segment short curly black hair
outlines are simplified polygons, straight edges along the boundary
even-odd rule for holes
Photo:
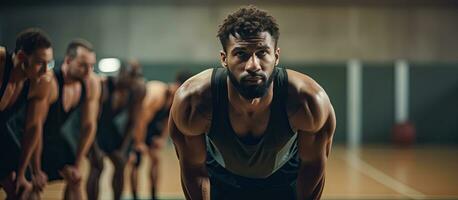
[[[221,43],[224,50],[226,50],[227,41],[229,40],[229,36],[231,35],[235,36],[237,33],[242,38],[249,38],[257,35],[262,32],[268,31],[275,40],[275,44],[276,46],[278,41],[280,33],[278,25],[274,17],[270,15],[265,11],[259,9],[252,5],[248,6],[242,7],[227,16],[219,27],[217,36]]]
[[[36,50],[42,48],[50,48],[51,46],[51,41],[48,35],[42,30],[38,28],[29,28],[17,34],[16,40],[15,53],[16,53],[20,50],[24,51],[25,53],[30,55],[31,54]]]

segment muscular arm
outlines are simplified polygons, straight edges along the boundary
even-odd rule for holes
[[[138,83],[132,91],[133,99],[130,103],[128,113],[128,120],[125,131],[124,137],[120,148],[121,152],[126,152],[129,145],[131,141],[131,138],[134,137],[136,131],[141,124],[142,110],[142,106],[143,100],[145,97],[146,89],[145,91],[145,86],[142,81],[142,83]]]
[[[155,116],[160,109],[161,109],[165,102],[166,85],[162,83],[158,82],[154,82],[152,81],[147,84],[145,97],[142,103],[141,117],[139,117],[138,121],[138,125],[135,131],[135,144],[138,146],[144,146],[145,139],[147,132],[147,127],[150,122]]]
[[[176,149],[179,160],[181,172],[181,179],[183,190],[187,199],[210,199],[210,182],[205,163],[206,159],[206,152],[205,137],[204,133],[208,131],[211,123],[211,109],[211,101],[205,91],[209,91],[211,71],[209,70],[197,75],[186,82],[178,90],[175,95],[170,114],[168,128]]]
[[[36,81],[32,80],[31,81],[26,117],[25,131],[21,141],[21,146],[22,148],[18,171],[18,176],[24,176],[27,167],[34,152],[37,153],[40,151],[39,142],[42,138],[43,126],[48,112],[49,106],[49,102],[51,87],[52,89],[51,77],[47,75]],[[40,162],[38,161],[32,165],[32,170],[35,172],[41,170]],[[36,156],[40,156],[42,154],[36,154]]]
[[[184,194],[188,200],[193,199],[191,200],[197,199],[198,200],[203,199],[210,200],[210,183],[208,174],[205,163],[206,159],[205,139],[203,134],[199,135],[191,136],[183,134],[176,126],[174,121],[172,117],[170,117],[169,124],[169,130],[178,154],[181,171],[181,178],[183,189]]]
[[[299,150],[300,164],[297,181],[297,195],[298,199],[320,199],[324,187],[325,179],[325,170],[327,159],[331,150],[332,138],[335,128],[335,118],[333,113],[328,119],[325,125],[318,131],[314,133],[299,132],[298,142]]]
[[[78,167],[87,153],[89,149],[93,142],[95,136],[97,125],[97,118],[98,114],[101,91],[100,85],[98,79],[95,74],[91,74],[86,83],[87,90],[87,95],[82,107],[81,124],[80,135],[80,139],[77,151],[75,166]]]
[[[317,83],[307,76],[289,70],[290,84],[290,99],[292,99],[288,106],[296,107],[293,112],[294,113],[290,118],[290,122],[293,128],[298,131],[298,152],[300,160],[299,170],[297,180],[297,195],[298,199],[320,199],[324,187],[325,179],[325,166],[331,149],[333,134],[334,134],[336,122],[334,110],[327,95],[324,91]]]

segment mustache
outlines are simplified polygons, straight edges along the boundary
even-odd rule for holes
[[[241,76],[240,80],[243,81],[247,79],[252,78],[258,77],[262,79],[263,81],[267,80],[267,75],[261,72],[249,72],[246,74]]]

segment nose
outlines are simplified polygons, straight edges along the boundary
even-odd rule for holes
[[[249,59],[246,64],[245,69],[246,71],[251,72],[256,72],[262,69],[261,68],[259,61],[260,62],[258,57],[254,54],[249,58]]]

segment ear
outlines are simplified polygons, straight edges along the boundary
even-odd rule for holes
[[[227,56],[225,51],[223,50],[221,50],[220,53],[220,61],[223,67],[227,67]]]
[[[19,50],[16,54],[16,56],[19,60],[21,63],[25,61],[26,57],[26,55],[24,51],[23,50]]]
[[[277,66],[279,62],[280,56],[280,48],[277,48],[275,51],[275,66]]]

